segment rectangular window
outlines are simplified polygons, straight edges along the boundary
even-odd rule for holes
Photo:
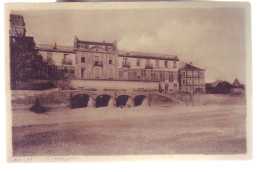
[[[156,80],[155,70],[154,72],[152,69],[151,74],[151,78],[152,80]]]
[[[81,63],[85,63],[85,57],[81,57]]]
[[[199,73],[200,77],[203,77],[203,72],[201,70]]]
[[[168,90],[168,85],[166,83],[165,88],[165,92],[169,91]]]
[[[100,78],[101,76],[101,69],[99,68],[95,68],[95,76],[96,78]]]
[[[83,49],[85,49],[85,45],[83,44],[82,43],[80,47]]]
[[[137,66],[141,66],[141,59],[137,59]]]
[[[155,71],[155,79],[156,81],[160,81],[160,71]]]
[[[113,64],[113,62],[112,57],[109,57],[109,64]]]
[[[113,69],[109,69],[109,79],[112,79],[114,75],[113,72],[114,74],[114,70]]]
[[[192,80],[191,79],[187,79],[187,85],[192,85]]]
[[[128,72],[128,79],[131,80],[132,80],[132,72],[134,71],[130,70]]]
[[[198,85],[198,79],[194,79],[193,81],[193,85]]]
[[[160,71],[160,81],[163,82],[165,81],[165,78],[164,71]]]
[[[184,85],[186,85],[186,80],[184,78],[182,81],[183,86]]]
[[[139,68],[137,71],[136,69],[137,75],[137,79],[141,79],[141,70]]]
[[[198,77],[198,71],[193,71],[193,77]]]
[[[156,60],[156,68],[159,68],[159,60]]]
[[[130,61],[129,63],[127,58],[123,58],[122,68],[123,67],[131,68],[130,67]]]
[[[165,61],[165,68],[168,68],[168,61]]]
[[[186,77],[186,72],[184,71],[182,71],[182,76],[185,77]]]
[[[187,71],[187,77],[192,77],[192,71]]]
[[[173,82],[173,72],[171,71],[170,73],[169,82]]]
[[[85,78],[85,68],[81,68],[81,78]]]
[[[150,59],[147,59],[146,62],[147,65],[150,65]]]
[[[133,72],[133,79],[136,79],[137,77],[137,73],[135,69]]]
[[[173,62],[173,68],[177,68],[177,63],[175,62]]]
[[[70,54],[64,54],[64,61],[67,62],[68,58],[66,57]]]
[[[164,73],[165,81],[168,81],[169,83],[169,74],[170,72],[169,71],[165,71]]]
[[[123,71],[119,71],[119,78],[122,79],[123,79]]]
[[[145,70],[141,70],[141,79],[144,80],[145,78],[146,73]]]
[[[72,65],[72,60],[68,58],[68,55],[70,54],[64,54],[64,58],[62,60],[62,64],[65,65]]]
[[[163,82],[165,82],[165,72],[163,72]]]
[[[198,85],[204,85],[204,81],[205,80],[201,79],[199,81],[200,84]]]
[[[128,71],[123,71],[123,79],[128,79]]]

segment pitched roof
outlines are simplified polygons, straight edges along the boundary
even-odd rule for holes
[[[240,83],[237,78],[236,78],[233,83],[233,85],[240,85]]]
[[[205,70],[200,68],[199,68],[187,63],[186,63],[184,67],[181,69],[192,69],[201,70]]]
[[[114,44],[112,43],[102,42],[98,42],[86,41],[78,40],[78,43],[89,44],[93,45],[97,45],[110,46],[114,46]]]
[[[152,53],[136,52],[132,51],[118,51],[118,56],[121,57],[129,57],[138,58],[155,59],[168,60],[179,61],[178,57],[175,55],[168,55],[164,54]]]
[[[37,48],[41,51],[46,51],[61,52],[69,52],[73,53],[74,51],[72,46],[62,46],[55,44],[56,45],[44,44],[37,44],[36,47]]]

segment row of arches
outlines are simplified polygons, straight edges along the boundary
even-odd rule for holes
[[[146,96],[142,95],[140,95],[136,96],[133,100],[129,95],[122,95],[118,96],[115,100],[112,96],[105,94],[97,96],[95,100],[92,99],[89,95],[85,94],[80,94],[73,96],[71,99],[71,108],[80,108],[92,106],[97,108],[109,106],[112,107],[116,106],[117,107],[130,107],[135,106],[148,105],[148,101]]]

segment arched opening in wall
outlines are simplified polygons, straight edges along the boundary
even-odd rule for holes
[[[89,96],[85,94],[79,94],[74,96],[73,95],[71,102],[71,108],[83,108],[88,106],[89,98]]]
[[[119,107],[126,106],[127,100],[128,100],[130,96],[126,95],[121,95],[117,97],[116,102],[116,107]]]
[[[141,95],[139,95],[135,97],[134,100],[134,106],[138,106],[142,105],[143,102],[146,97],[147,96]]]
[[[112,96],[108,95],[104,94],[105,95],[99,95],[96,99],[96,108],[108,106],[109,101],[111,97]]]

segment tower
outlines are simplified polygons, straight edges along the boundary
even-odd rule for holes
[[[24,19],[22,15],[12,14],[10,14],[10,26],[9,35],[12,36],[25,36],[26,32]]]

